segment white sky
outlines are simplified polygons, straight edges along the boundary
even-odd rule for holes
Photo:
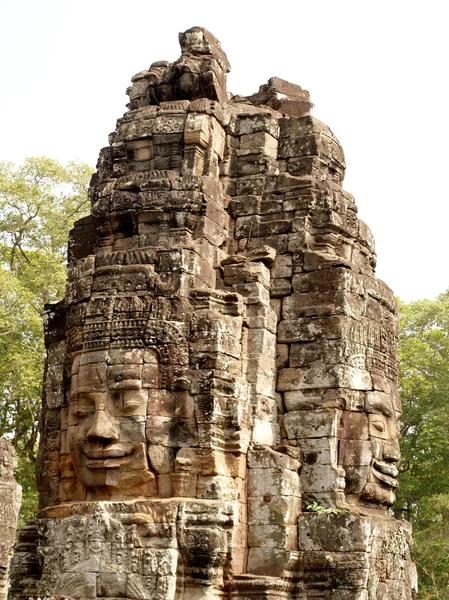
[[[25,156],[46,155],[64,162],[77,158],[94,165],[100,148],[107,144],[107,136],[125,110],[125,91],[131,76],[157,60],[176,60],[180,54],[177,33],[193,26],[205,26],[220,40],[233,68],[228,78],[228,91],[248,95],[273,76],[280,76],[309,90],[315,106],[314,115],[331,127],[344,147],[348,169],[344,187],[356,196],[360,217],[371,226],[377,243],[378,273],[403,300],[435,296],[449,287],[448,257],[448,189],[443,184],[449,168],[449,93],[448,78],[449,42],[446,0],[286,0],[279,2],[192,0],[164,2],[147,0],[0,0],[1,111],[0,160],[20,162]]]

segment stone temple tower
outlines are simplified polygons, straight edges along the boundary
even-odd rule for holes
[[[399,462],[398,429],[401,407],[397,391],[396,308],[391,289],[374,277],[375,257],[372,233],[358,217],[354,198],[342,188],[345,166],[343,149],[330,129],[311,115],[309,92],[274,76],[251,97],[233,96],[225,91],[229,62],[217,39],[203,28],[195,27],[180,35],[181,56],[176,62],[158,61],[132,78],[128,108],[102,151],[90,186],[91,214],[77,222],[69,240],[67,292],[64,301],[46,308],[47,361],[38,468],[41,512],[21,532],[15,560],[13,591],[28,595],[51,594],[80,599],[203,600],[207,599],[410,600],[416,596],[416,575],[409,553],[410,527],[388,513],[395,498]]]

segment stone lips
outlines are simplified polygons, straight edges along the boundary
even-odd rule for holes
[[[358,217],[354,198],[342,189],[345,167],[344,150],[330,129],[311,115],[309,92],[274,76],[248,99],[226,93],[227,59],[218,41],[205,29],[195,27],[180,35],[182,55],[177,62],[160,61],[131,79],[128,110],[110,136],[110,145],[102,150],[89,192],[92,214],[76,223],[70,235],[67,294],[64,302],[46,309],[47,360],[38,467],[41,512],[37,523],[25,527],[18,545],[13,590],[22,593],[60,594],[85,599],[147,598],[280,597],[350,599],[414,598],[416,585],[409,549],[410,528],[389,516],[396,488],[399,456],[397,423],[402,411],[397,391],[397,313],[392,291],[373,276],[376,260],[372,232]],[[310,513],[309,505],[338,512]]]

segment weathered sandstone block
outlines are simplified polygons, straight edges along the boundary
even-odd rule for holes
[[[14,470],[17,466],[17,460],[16,453],[12,445],[4,439],[0,439],[0,600],[6,600],[8,591],[9,575],[9,565],[15,539],[17,522],[21,501],[21,488],[16,482],[14,478]]]

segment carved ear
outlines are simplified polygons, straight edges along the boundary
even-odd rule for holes
[[[79,479],[76,472],[73,457],[72,451],[69,455],[64,455],[60,456],[59,465],[60,478],[59,491],[59,501],[61,502],[85,500],[87,496],[87,491],[86,489]]]

